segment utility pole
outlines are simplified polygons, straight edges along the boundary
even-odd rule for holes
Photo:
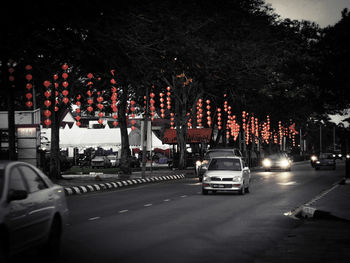
[[[322,153],[322,127],[320,123],[320,153]]]
[[[144,113],[143,124],[143,130],[141,138],[142,152],[142,178],[145,178],[146,168],[146,163],[147,145],[147,141],[145,141],[148,131],[148,117],[149,99],[149,89],[147,85],[146,92],[146,108]]]

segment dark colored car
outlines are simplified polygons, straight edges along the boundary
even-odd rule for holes
[[[272,169],[280,169],[288,171],[292,170],[291,169],[292,162],[291,160],[286,153],[282,152],[278,153],[272,154],[271,155],[263,159],[262,164],[265,170],[265,171],[269,171]]]
[[[323,167],[328,168],[330,168],[334,170],[336,169],[336,161],[334,158],[332,153],[321,153],[318,158],[318,159],[315,164],[314,168],[316,169],[314,170],[318,170]]]
[[[213,148],[215,149],[211,149],[206,152],[203,158],[203,160],[197,160],[195,164],[195,172],[198,177],[200,181],[202,181],[204,173],[206,172],[210,160],[215,157],[242,157],[242,154],[239,149],[235,148]]]

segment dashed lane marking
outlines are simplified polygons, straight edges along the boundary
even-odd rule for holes
[[[102,218],[100,217],[93,217],[88,219],[90,221],[96,220]]]
[[[129,211],[130,210],[121,210],[117,213],[121,213],[119,214],[124,213],[125,213]]]
[[[149,204],[145,204],[144,207],[148,207],[153,205],[151,204],[150,202]]]

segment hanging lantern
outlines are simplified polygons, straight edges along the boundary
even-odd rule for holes
[[[134,104],[135,106],[135,102],[136,101],[132,100],[130,102],[131,108],[130,106],[131,116],[132,118],[135,118],[135,113],[134,115],[135,109]],[[134,130],[135,130],[135,126],[134,126],[136,122],[134,121],[136,120],[132,119],[131,122],[131,129]]]
[[[211,115],[210,108],[211,108],[210,105],[210,101],[208,98],[206,101],[207,107],[206,105],[207,111],[207,123],[210,128],[211,126],[211,118],[210,113]]]
[[[32,78],[32,75],[28,73],[32,70],[32,66],[30,65],[26,65],[25,68],[27,70],[28,74],[26,75],[26,79],[28,83],[26,85],[27,90],[28,88],[28,92],[26,94],[27,102],[25,103],[28,108],[30,108],[34,105],[33,104],[31,100],[33,96],[30,90],[31,90],[33,86],[32,86],[31,82]],[[12,67],[13,70],[9,70],[9,71],[11,75],[14,71],[14,70]]]

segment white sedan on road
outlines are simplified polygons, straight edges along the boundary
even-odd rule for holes
[[[250,180],[250,169],[246,165],[244,161],[241,157],[218,157],[211,159],[206,172],[203,177],[202,186],[202,194],[206,195],[210,191],[214,192],[219,191],[238,191],[242,195],[249,192]]]
[[[39,248],[39,252],[49,259],[57,257],[59,251],[61,235],[64,227],[67,223],[68,217],[68,210],[64,190],[61,186],[53,184],[51,180],[37,168],[27,163],[0,160],[0,262],[6,262],[14,255],[22,251],[34,248]]]

